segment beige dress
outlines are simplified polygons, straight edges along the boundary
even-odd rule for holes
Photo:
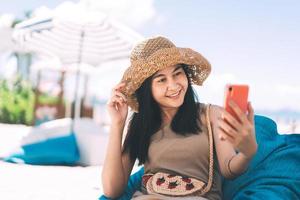
[[[202,131],[198,135],[192,134],[185,136],[178,135],[172,131],[170,125],[167,125],[152,136],[148,152],[149,161],[144,164],[145,173],[153,173],[160,172],[175,173],[197,179],[207,183],[208,179],[209,165],[209,149],[208,130],[205,115],[206,106],[201,103],[200,115],[203,126],[202,127]],[[204,199],[217,200],[221,199],[222,194],[221,191],[221,178],[215,152],[214,153],[214,164],[213,183],[210,191],[203,196],[203,198],[199,197],[186,197],[184,198],[180,197],[180,199]],[[146,199],[174,199],[174,197],[169,197],[157,194],[157,195],[148,195],[146,189],[142,187],[142,192],[138,191],[133,195],[133,200]]]

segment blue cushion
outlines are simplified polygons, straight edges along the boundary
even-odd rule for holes
[[[39,165],[74,165],[79,159],[79,154],[76,141],[75,135],[72,133],[67,135],[59,137],[47,139],[36,143],[24,145],[21,148],[19,152],[14,153],[8,157],[3,159],[8,162],[19,163],[23,163]]]
[[[258,151],[250,163],[247,172],[233,180],[223,180],[223,199],[238,200],[275,199],[300,199],[300,175],[299,171],[300,161],[300,134],[284,135],[279,135],[277,131],[277,126],[274,121],[266,117],[255,115],[255,125],[256,137],[258,144]],[[140,171],[130,177],[130,186],[128,185],[125,193],[118,199],[131,199],[132,194],[141,186],[141,177],[136,177],[144,174],[143,167]],[[106,199],[103,195],[100,199]]]
[[[126,200],[131,199],[132,196],[134,192],[140,189],[141,185],[141,183],[142,177],[144,173],[144,169],[142,166],[142,168],[137,171],[137,172],[132,175],[131,175],[124,193],[117,199],[120,200]],[[107,200],[111,198],[105,197],[103,194],[102,196],[100,196],[99,200]]]
[[[258,144],[258,152],[252,160],[246,173],[233,180],[224,180],[223,185],[223,199],[227,200],[254,199],[300,199],[300,175],[299,171],[300,161],[300,145],[296,145],[296,143],[291,141],[298,140],[299,142],[300,135],[279,135],[277,132],[277,127],[274,121],[268,118],[260,116],[255,116],[256,136]]]

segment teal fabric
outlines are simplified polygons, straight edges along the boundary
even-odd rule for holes
[[[118,200],[126,200],[131,199],[132,196],[134,192],[140,189],[141,185],[141,183],[142,177],[144,173],[144,169],[142,166],[142,168],[137,171],[137,172],[132,175],[131,175],[124,193],[123,193],[121,197],[118,198]],[[106,197],[103,195],[101,196],[100,196],[99,200],[108,200],[111,198]]]
[[[277,131],[277,124],[272,120],[263,116],[255,116],[255,123],[256,137],[258,144],[258,152],[251,161],[248,169],[244,174],[233,180],[223,180],[223,199],[228,200],[255,200],[262,199],[267,200],[296,199],[300,199],[300,134],[284,135],[279,135]],[[124,200],[131,199],[132,195],[141,186],[141,177],[143,173],[143,167],[140,171],[130,177],[130,185],[126,188],[126,192],[118,199]],[[101,195],[100,199],[109,199]]]
[[[233,180],[224,180],[223,185],[223,199],[227,200],[270,199],[300,199],[300,142],[300,134],[284,135],[278,135],[276,123],[267,118],[260,116],[256,116],[255,120],[256,126],[256,135],[259,146],[257,154],[251,162],[249,167],[246,173]]]
[[[4,161],[15,163],[23,163],[37,165],[74,165],[79,159],[79,153],[75,136],[73,133],[63,136],[55,138],[51,138],[46,140],[35,143],[22,146],[19,152],[14,153],[8,157],[4,158]]]

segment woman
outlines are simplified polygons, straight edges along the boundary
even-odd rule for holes
[[[190,49],[177,47],[170,41],[163,37],[155,37],[143,41],[136,45],[131,54],[131,66],[125,71],[121,83],[114,88],[107,106],[111,118],[110,137],[106,157],[102,173],[102,178],[104,194],[114,199],[123,193],[134,164],[136,160],[145,167],[145,173],[143,177],[141,192],[136,192],[133,198],[140,199],[153,199],[194,198],[221,199],[221,175],[227,178],[233,178],[243,173],[257,150],[257,145],[254,130],[254,115],[252,106],[248,103],[248,113],[244,114],[233,101],[229,103],[239,118],[234,118],[222,108],[214,105],[210,106],[199,103],[195,100],[196,96],[193,91],[191,84],[201,85],[208,76],[211,70],[210,64],[202,55]],[[128,106],[134,111],[129,122],[125,141],[122,146],[122,137],[128,112]]]

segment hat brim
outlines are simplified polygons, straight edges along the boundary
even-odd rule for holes
[[[209,62],[199,53],[189,48],[172,47],[158,50],[146,59],[142,59],[136,60],[131,62],[131,64],[124,73],[123,77],[121,82],[125,82],[125,87],[123,91],[122,91],[127,98],[127,104],[134,112],[138,112],[138,103],[135,96],[135,92],[142,84],[147,78],[151,76],[156,72],[165,68],[171,66],[178,64],[185,64],[189,66],[189,78],[192,84],[202,85],[211,72],[211,66]]]

